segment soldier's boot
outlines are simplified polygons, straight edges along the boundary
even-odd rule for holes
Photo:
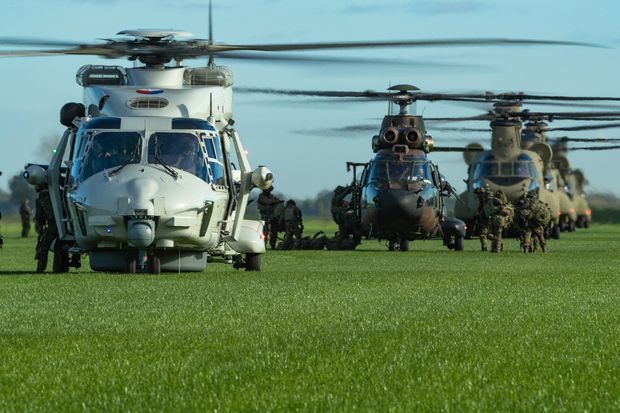
[[[485,252],[489,250],[488,249],[486,243],[486,237],[484,236],[480,236],[481,250],[481,251]]]
[[[269,242],[269,244],[272,250],[276,249],[277,239],[277,237],[270,237]]]
[[[37,263],[36,272],[38,273],[44,273],[47,266],[47,256],[42,256],[42,255],[37,258]]]
[[[500,238],[496,236],[496,237],[493,238],[492,247],[492,253],[498,253],[500,252],[501,238]]]

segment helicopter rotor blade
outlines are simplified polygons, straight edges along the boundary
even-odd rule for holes
[[[610,146],[590,147],[574,147],[566,148],[565,150],[569,151],[582,150],[599,151],[620,149],[620,145],[610,145]]]
[[[431,148],[431,152],[480,152],[485,151],[485,149],[479,147],[475,148],[459,147],[438,147],[434,146]]]
[[[573,131],[594,130],[605,129],[616,128],[620,127],[620,123],[605,123],[607,124],[593,125],[586,125],[567,127],[561,127],[545,128],[544,131]]]
[[[559,137],[557,138],[550,138],[550,140],[557,142],[571,142],[569,141],[578,142],[620,142],[620,138],[579,138],[563,137]]]
[[[553,41],[533,39],[517,39],[495,38],[487,39],[473,38],[471,39],[441,39],[419,40],[375,41],[310,43],[284,44],[277,44],[219,45],[221,51],[227,50],[276,51],[326,50],[331,49],[342,49],[396,47],[448,47],[471,46],[526,46],[545,45],[568,46],[581,46],[586,47],[607,48],[604,46],[591,43],[563,41]]]
[[[456,132],[470,133],[477,132],[491,132],[492,130],[488,128],[476,128],[456,127],[431,127],[427,128],[430,129],[434,131],[441,131],[441,132],[445,131]]]
[[[57,40],[53,40],[30,38],[4,37],[0,37],[0,45],[13,46],[22,46],[45,47],[78,47],[82,44],[76,42]]]
[[[349,57],[306,55],[301,55],[281,53],[277,54],[252,52],[227,52],[215,54],[220,59],[226,59],[248,61],[267,61],[297,63],[340,64],[383,65],[388,64],[392,66],[421,67],[426,67],[436,69],[479,69],[483,66],[473,64],[447,63],[428,61],[429,62],[421,61],[397,59],[385,59],[358,57]],[[253,88],[247,88],[246,93],[261,93]]]

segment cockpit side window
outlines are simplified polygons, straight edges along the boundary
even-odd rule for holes
[[[148,164],[155,164],[163,163],[167,166],[182,170],[198,177],[207,182],[210,181],[203,151],[197,136],[191,133],[171,132],[156,132],[149,137],[148,150]]]
[[[104,170],[116,167],[126,163],[139,163],[142,146],[142,140],[140,134],[136,132],[101,132],[99,133],[88,133],[90,139],[83,139],[78,150],[78,158],[82,157],[81,153],[84,153],[82,160],[81,170],[79,174],[79,180],[84,180],[95,174]]]
[[[222,161],[221,148],[219,144],[219,137],[215,134],[211,134],[207,135],[203,135],[203,140],[207,151],[209,168],[215,185],[225,186],[226,182],[224,168]]]

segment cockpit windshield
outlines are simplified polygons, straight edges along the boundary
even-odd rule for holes
[[[478,179],[488,177],[510,177],[531,178],[536,179],[538,174],[532,161],[484,161],[474,165],[474,179]]]
[[[539,178],[538,172],[533,161],[529,155],[522,154],[515,160],[504,161],[495,159],[492,155],[490,156],[481,158],[479,162],[474,165],[472,175],[474,188],[483,187],[485,178],[498,185],[505,186],[509,186],[524,182],[524,180],[529,180],[530,189],[538,187]]]
[[[369,180],[374,180],[392,182],[412,182],[425,180],[432,181],[432,174],[427,160],[419,160],[413,161],[407,160],[403,161],[397,160],[376,160],[370,164]]]
[[[94,135],[89,145],[84,146],[86,152],[81,162],[81,172],[79,175],[79,180],[84,180],[99,172],[126,164],[135,163],[140,163],[142,140],[140,134],[136,132],[101,132]]]
[[[171,132],[158,132],[151,135],[148,142],[148,164],[158,164],[163,163],[165,166],[179,169],[197,176],[206,181],[209,182],[208,170],[205,162],[203,153],[197,136],[191,133]]]

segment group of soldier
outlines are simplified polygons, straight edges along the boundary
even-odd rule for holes
[[[271,187],[262,191],[257,200],[258,208],[261,218],[264,222],[263,233],[266,243],[269,243],[271,249],[299,249],[304,229],[302,213],[293,200],[284,201],[273,194],[273,185]],[[285,232],[284,239],[281,244],[277,244],[279,232]]]
[[[549,206],[539,198],[535,190],[524,194],[513,203],[509,201],[503,191],[499,190],[494,193],[489,188],[480,188],[475,191],[478,198],[478,208],[476,224],[480,239],[481,251],[487,251],[487,238],[492,240],[491,252],[498,253],[503,250],[502,235],[512,225],[518,236],[521,250],[525,253],[535,252],[539,245],[542,252],[547,252],[545,236],[545,230],[551,224],[552,215]]]

